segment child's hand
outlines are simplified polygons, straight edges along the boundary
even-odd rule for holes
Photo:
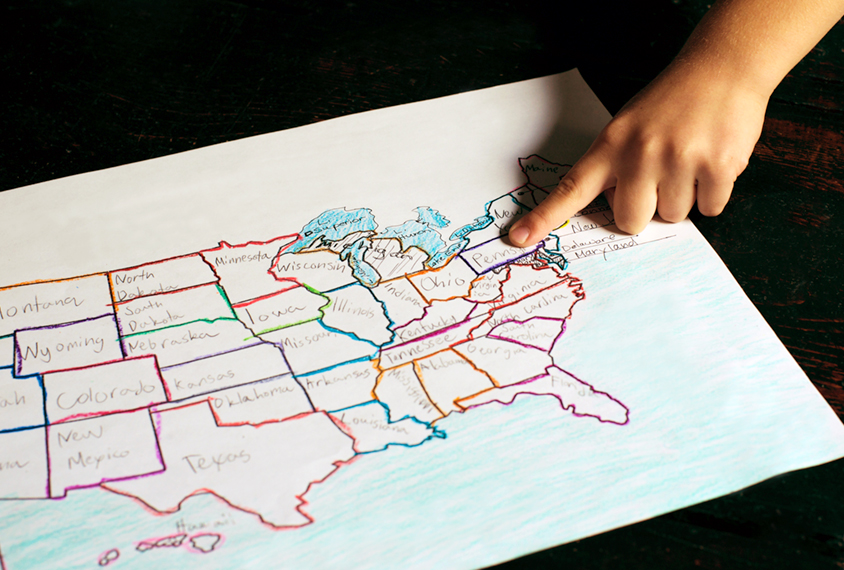
[[[712,216],[719,214],[727,203],[737,176],[743,171],[761,133],[767,101],[766,95],[738,86],[731,80],[716,81],[702,71],[683,67],[683,62],[676,62],[627,104],[605,128],[588,151],[572,168],[548,198],[511,228],[510,237],[515,245],[527,246],[539,241],[606,190],[618,228],[632,234],[640,232],[657,212],[665,221],[676,222],[685,219],[696,200],[701,214]]]
[[[511,226],[509,237],[515,245],[526,246],[536,243],[586,205],[602,191],[615,188],[607,193],[619,229],[633,234],[641,231],[656,212],[665,220],[674,222],[684,219],[696,201],[703,215],[718,215],[728,201],[734,181],[744,169],[761,132],[767,100],[779,82],[843,15],[844,0],[718,0],[702,19],[677,58],[658,78],[628,103],[606,127],[585,155],[576,163],[552,193],[538,207]]]

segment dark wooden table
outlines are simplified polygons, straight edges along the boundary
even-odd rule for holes
[[[702,0],[645,0],[617,8],[592,0],[583,7],[560,1],[552,10],[535,1],[428,1],[115,0],[11,0],[2,9],[3,112],[0,116],[0,190],[315,122],[337,116],[551,74],[576,66],[613,113],[669,61],[706,8]],[[844,101],[844,24],[840,23],[788,77],[773,96],[761,141],[724,214],[716,219],[692,218],[731,270],[745,291],[840,417],[844,417]],[[747,490],[609,533],[559,547],[502,565],[506,568],[831,568],[844,568],[844,465],[843,461],[778,477]]]

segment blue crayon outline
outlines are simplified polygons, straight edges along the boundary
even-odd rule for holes
[[[49,420],[46,408],[46,392],[43,380],[43,374],[39,373],[31,374],[23,376],[16,376],[14,365],[0,366],[0,370],[9,369],[13,380],[28,380],[35,378],[41,391],[41,411],[44,423],[13,428],[0,429],[0,434],[39,428],[49,426]]]
[[[294,373],[294,378],[306,378],[313,375],[327,372],[343,366],[360,362],[370,362],[377,360],[377,356],[366,356],[354,359],[335,364],[327,367],[299,374]]]
[[[390,318],[386,304],[381,300],[376,297],[372,291],[372,288],[358,282],[348,284],[331,290],[322,292],[323,295],[328,295],[337,291],[352,287],[361,287],[368,292],[374,301],[382,307],[382,311],[389,323],[387,329],[391,334],[390,340],[380,345],[355,337],[359,340],[378,346],[379,349],[392,343],[395,339],[395,332],[392,327],[397,324]],[[328,329],[334,331],[333,327],[320,322],[323,327]],[[333,304],[333,298],[330,304],[323,307],[324,309]],[[337,330],[337,332],[346,332]],[[355,334],[353,333],[345,333],[348,334]]]
[[[392,425],[408,420],[422,425],[431,430],[430,435],[420,442],[416,444],[394,443],[388,443],[381,449],[361,452],[355,451],[355,455],[366,455],[385,451],[392,446],[411,448],[420,446],[426,442],[435,438],[442,439],[447,439],[447,433],[443,430],[433,425],[433,423],[425,422],[411,415],[406,415],[401,418],[394,421],[390,419],[390,410],[388,405],[378,399],[374,399],[362,403],[332,411],[326,411],[327,414],[336,415],[347,410],[375,404],[381,406],[385,414],[385,419],[388,425]]]

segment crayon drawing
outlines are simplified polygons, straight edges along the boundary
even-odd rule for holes
[[[535,135],[547,114],[541,101],[566,101],[592,110],[565,112],[588,135],[606,118],[568,74],[376,113],[230,144],[68,180],[0,198],[23,211],[42,193],[77,185],[73,206],[103,222],[82,226],[65,254],[40,255],[45,243],[70,231],[37,230],[43,219],[16,218],[1,229],[15,256],[14,277],[0,281],[0,569],[58,568],[477,568],[647,518],[736,490],[781,472],[827,461],[844,454],[842,426],[691,223],[667,224],[655,219],[640,235],[619,233],[607,203],[598,200],[531,249],[515,248],[502,238],[513,221],[537,205],[567,171],[566,161],[584,149],[537,154],[502,149],[539,147]],[[272,230],[248,232],[253,225],[238,219],[223,231],[213,217],[229,199]],[[503,157],[480,161],[446,147],[466,148],[493,140]],[[482,196],[433,183],[416,194],[403,183],[447,180],[459,189],[499,188]],[[418,140],[427,150],[421,163],[405,148],[394,140]],[[361,183],[343,195],[332,175]],[[550,84],[564,87],[569,99],[543,96]],[[114,213],[128,211],[149,215],[149,226]],[[397,132],[370,138],[371,121]],[[420,110],[428,139],[413,134]],[[297,148],[319,148],[319,157],[301,158]],[[129,184],[150,184],[150,193],[125,190]],[[403,182],[401,197],[390,195],[394,179]],[[314,201],[310,188],[323,188],[324,200]],[[186,223],[166,225],[166,214]]]

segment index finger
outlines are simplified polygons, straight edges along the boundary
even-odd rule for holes
[[[509,232],[509,238],[512,243],[520,247],[526,247],[537,243],[592,201],[606,188],[613,185],[609,184],[611,176],[610,162],[599,152],[590,149],[569,171],[560,181],[556,188],[533,210],[513,224]]]

